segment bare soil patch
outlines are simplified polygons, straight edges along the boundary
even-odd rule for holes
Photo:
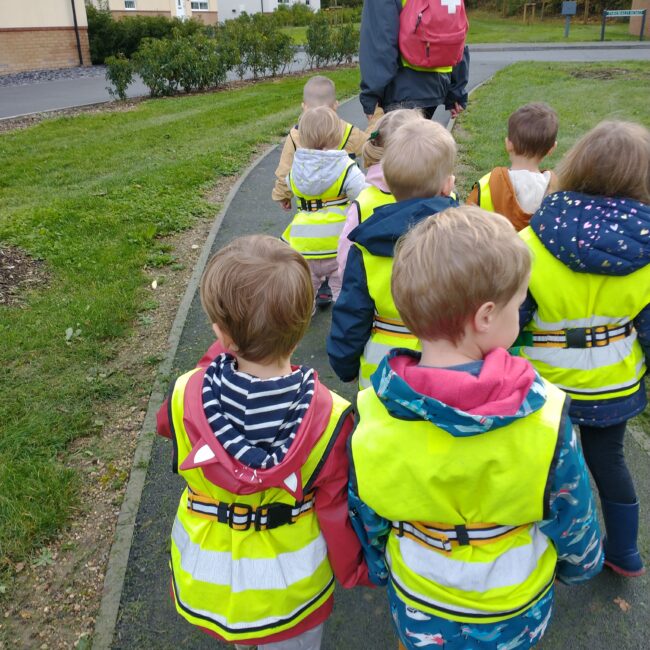
[[[48,280],[48,275],[43,261],[35,259],[17,247],[0,245],[0,306],[18,306],[22,303],[21,298],[22,292],[28,289],[33,289],[46,284]]]

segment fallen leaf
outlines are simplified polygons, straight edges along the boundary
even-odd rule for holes
[[[195,244],[194,243],[191,247],[192,250],[195,250],[199,248],[199,246]]]
[[[156,289],[158,285],[157,280],[153,280],[151,284],[152,289]]]
[[[31,618],[31,614],[28,610],[24,610],[24,609],[19,611],[19,616],[24,619],[29,619]]]
[[[616,597],[613,602],[617,604],[621,610],[625,613],[629,611],[631,607],[630,603],[620,597]]]
[[[16,564],[14,568],[16,573],[20,573],[24,568],[25,567],[25,563],[24,562],[20,562]]]

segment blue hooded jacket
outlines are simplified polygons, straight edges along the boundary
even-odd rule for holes
[[[568,268],[578,273],[619,276],[628,275],[650,264],[650,206],[631,199],[594,196],[571,192],[557,192],[545,198],[540,208],[531,218],[530,226],[548,251]],[[639,390],[632,395],[608,400],[572,401],[570,416],[578,424],[603,427],[621,423],[643,411],[647,402],[644,384],[642,381]],[[646,357],[646,363],[650,366],[650,299],[648,304],[638,315],[631,314],[639,340]],[[531,293],[520,310],[520,328],[530,322],[537,307]],[[650,288],[646,288],[650,297]]]
[[[359,248],[353,245],[350,249],[345,269],[341,292],[333,310],[331,329],[327,344],[327,350],[331,366],[342,381],[352,381],[359,375],[360,359],[370,335],[374,318],[375,304],[368,291],[367,277],[362,254]],[[415,198],[383,206],[377,209],[370,218],[351,231],[348,238],[362,246],[373,255],[393,258],[395,245],[399,238],[413,226],[427,217],[450,207],[457,207],[459,202],[449,197],[439,196],[427,199]],[[390,284],[385,289],[390,292]]]

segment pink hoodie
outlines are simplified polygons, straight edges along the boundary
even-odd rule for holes
[[[346,222],[339,238],[337,258],[339,275],[342,280],[344,273],[351,242],[348,238],[348,234],[359,225],[359,214],[357,204],[352,202],[346,212]],[[370,167],[366,175],[366,184],[374,186],[382,191],[386,192],[390,191],[384,178],[381,162]]]

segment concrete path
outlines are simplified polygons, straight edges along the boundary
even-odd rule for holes
[[[176,614],[169,595],[168,551],[171,526],[184,483],[171,473],[171,442],[157,438],[154,444],[136,524],[112,647],[118,649],[154,648],[162,650],[186,647],[200,650],[226,647],[195,629]],[[547,649],[596,650],[608,648],[633,649],[650,648],[650,590],[648,577],[626,581],[606,572],[586,586],[572,588],[558,587],[555,618],[542,646]],[[359,589],[348,592],[338,589],[334,614],[326,626],[324,650],[394,649],[397,645],[391,629],[384,590]],[[256,232],[281,233],[288,220],[287,214],[278,209],[269,199],[279,152],[276,148],[257,165],[242,184],[227,210],[212,247],[215,251],[237,236]],[[650,58],[649,50],[601,51],[572,50],[559,51],[509,52],[476,52],[473,58],[470,86],[475,86],[514,60],[577,60]],[[353,397],[353,388],[338,381],[329,367],[324,348],[330,317],[327,311],[316,315],[307,336],[294,356],[295,362],[314,366],[328,386],[349,398]],[[213,339],[195,294],[181,337],[171,372],[174,376],[192,367]],[[628,455],[643,506],[644,517],[641,528],[642,552],[650,560],[650,467],[648,456],[633,436],[628,436]],[[340,112],[344,118],[361,125],[364,120],[357,100],[342,105]],[[615,600],[622,599],[632,606],[626,613]]]
[[[503,65],[520,60],[572,60],[576,61],[630,59],[647,59],[650,55],[650,42],[619,42],[517,44],[471,45],[473,74],[480,72],[480,67],[486,65]],[[27,114],[68,108],[105,102],[111,99],[106,88],[108,84],[102,75],[75,79],[61,79],[14,86],[0,86],[0,119],[15,117]],[[146,96],[149,91],[139,78],[128,88],[128,97]],[[306,56],[299,51],[291,70],[296,71],[306,68]],[[480,74],[475,77],[477,83],[481,81]]]

